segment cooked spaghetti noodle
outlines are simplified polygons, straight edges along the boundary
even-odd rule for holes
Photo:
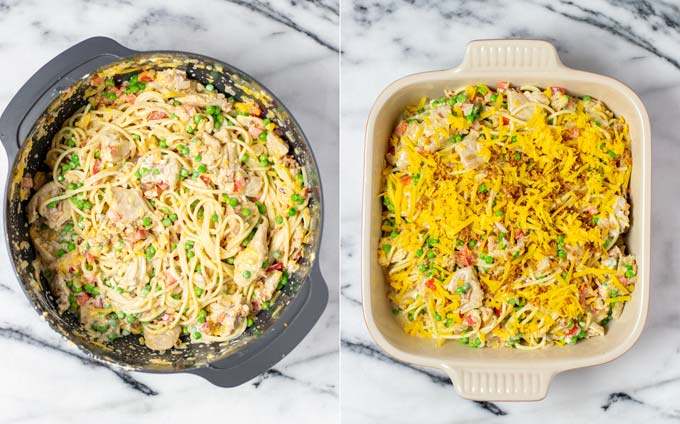
[[[57,300],[60,313],[69,310],[77,314],[87,330],[107,341],[130,334],[142,334],[149,349],[164,350],[181,345],[182,339],[194,342],[227,341],[240,335],[253,321],[254,314],[270,308],[274,294],[288,282],[288,275],[297,269],[310,225],[309,196],[304,169],[289,154],[289,147],[272,121],[261,117],[262,111],[255,101],[226,98],[210,84],[205,86],[190,79],[180,70],[145,71],[122,82],[96,75],[92,81],[98,94],[64,124],[54,137],[46,161],[52,172],[46,185],[40,173],[24,183],[38,190],[27,205],[31,236],[40,258],[41,268]]]
[[[629,227],[628,185],[632,166],[628,126],[622,117],[616,117],[597,98],[569,96],[560,86],[543,90],[529,85],[512,89],[509,83],[500,83],[495,91],[482,84],[448,92],[441,99],[422,99],[419,105],[407,108],[392,136],[384,170],[383,215],[379,259],[391,288],[389,296],[407,334],[436,339],[438,345],[449,339],[474,347],[508,347],[531,349],[575,343],[581,339],[604,334],[608,321],[621,315],[624,303],[630,299],[638,273],[634,256],[626,255],[623,236]]]

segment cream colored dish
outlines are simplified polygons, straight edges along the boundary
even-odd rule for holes
[[[435,367],[448,373],[460,395],[466,398],[480,400],[538,400],[545,397],[551,378],[560,371],[604,363],[617,358],[634,344],[643,329],[648,307],[649,288],[650,182],[651,135],[649,120],[642,102],[628,87],[611,78],[571,69],[562,65],[554,47],[548,42],[536,40],[481,40],[468,44],[463,63],[454,69],[412,75],[399,80],[387,87],[376,100],[368,119],[366,135],[364,173],[362,239],[362,289],[365,318],[371,335],[384,350],[397,359],[419,365]],[[509,81],[513,84],[557,85],[576,95],[591,95],[600,99],[618,116],[623,116],[629,124],[633,165],[630,187],[631,213],[631,227],[626,237],[627,249],[638,258],[638,281],[635,292],[619,320],[610,324],[606,336],[590,340],[568,348],[552,347],[537,351],[521,351],[509,349],[478,350],[451,343],[437,348],[428,340],[408,336],[392,314],[392,308],[386,295],[388,288],[377,258],[378,244],[381,233],[381,173],[390,135],[405,106],[415,103],[423,96],[436,97],[444,90],[470,84],[494,84],[498,81]]]

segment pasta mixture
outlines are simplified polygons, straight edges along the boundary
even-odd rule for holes
[[[589,96],[573,97],[555,85],[544,90],[533,86],[514,87],[502,81],[495,90],[481,84],[447,92],[439,99],[422,99],[419,105],[407,108],[391,138],[384,171],[382,234],[379,247],[379,261],[385,270],[395,313],[408,334],[436,339],[438,345],[451,338],[472,347],[509,347],[531,349],[575,343],[583,339],[604,334],[608,322],[619,317],[635,286],[637,270],[636,259],[626,253],[622,237],[629,227],[628,185],[632,166],[628,126],[622,117],[615,117],[602,102]]]
[[[122,81],[96,75],[92,81],[99,93],[69,119],[54,137],[46,161],[53,172],[48,177],[39,173],[23,182],[37,190],[27,206],[31,237],[39,254],[40,266],[56,298],[60,313],[69,310],[78,315],[87,330],[107,341],[131,334],[141,334],[149,349],[166,350],[190,342],[226,341],[238,336],[253,323],[253,315],[270,308],[274,294],[288,282],[288,275],[297,269],[310,224],[309,193],[304,170],[291,155],[275,124],[264,117],[257,103],[226,98],[213,87],[188,79],[183,70],[145,71]]]

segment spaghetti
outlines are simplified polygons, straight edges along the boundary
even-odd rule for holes
[[[147,347],[161,351],[182,345],[182,339],[192,342],[226,341],[241,335],[259,311],[269,309],[276,292],[288,282],[288,275],[296,270],[309,234],[310,213],[305,171],[289,153],[289,147],[255,101],[227,98],[210,84],[204,85],[189,79],[183,71],[169,69],[158,72],[145,71],[122,82],[96,75],[92,80],[97,93],[87,105],[74,114],[54,136],[46,161],[53,173],[47,178],[38,173],[26,183],[37,190],[27,206],[31,237],[38,252],[41,268],[56,298],[59,310],[76,313],[88,331],[105,341],[132,334],[142,334]]]
[[[436,339],[438,345],[449,339],[474,347],[511,347],[531,350],[552,345],[572,344],[582,339],[603,334],[609,321],[619,317],[633,290],[637,277],[637,266],[634,256],[626,255],[622,237],[629,227],[628,185],[632,165],[628,127],[623,117],[617,117],[600,101],[589,96],[573,97],[557,86],[543,90],[533,86],[514,88],[502,81],[495,91],[484,85],[464,87],[406,109],[391,138],[383,175],[385,180],[379,261],[384,268],[394,309],[408,334]]]

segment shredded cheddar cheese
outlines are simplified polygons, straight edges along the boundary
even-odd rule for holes
[[[438,344],[451,338],[473,347],[506,346],[527,349],[576,343],[580,339],[603,334],[609,319],[618,317],[636,282],[637,266],[634,256],[626,256],[623,237],[629,226],[628,186],[632,165],[628,127],[623,117],[615,117],[602,102],[587,96],[574,98],[557,86],[542,90],[531,85],[512,89],[508,83],[500,83],[497,91],[481,84],[447,92],[440,99],[422,99],[418,105],[408,107],[391,137],[384,172],[383,217],[379,259],[385,269],[391,289],[390,298],[407,334],[435,339]]]

